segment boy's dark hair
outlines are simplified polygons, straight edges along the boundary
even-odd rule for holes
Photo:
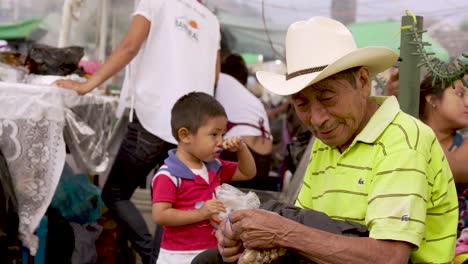
[[[181,128],[186,128],[194,135],[200,127],[204,125],[206,121],[210,118],[222,116],[227,118],[227,115],[223,106],[212,96],[202,92],[192,92],[179,98],[173,107],[171,113],[171,124],[172,134],[177,141],[180,141],[178,134],[178,130]]]
[[[221,63],[221,72],[230,75],[236,79],[245,86],[246,86],[248,77],[248,69],[242,57],[238,54],[230,54],[223,59]]]

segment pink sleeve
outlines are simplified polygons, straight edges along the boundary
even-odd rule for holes
[[[238,163],[236,162],[227,161],[219,159],[221,160],[219,160],[221,163],[221,174],[220,172],[221,183],[230,183],[237,169],[238,165]]]
[[[153,203],[160,202],[167,202],[174,203],[175,199],[176,191],[177,191],[176,187],[172,181],[168,176],[164,175],[157,175],[153,182],[152,191],[152,201]]]

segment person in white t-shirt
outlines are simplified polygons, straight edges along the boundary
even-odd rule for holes
[[[277,190],[277,183],[274,177],[269,177],[269,173],[271,168],[272,139],[269,121],[265,108],[261,101],[246,88],[248,74],[248,70],[242,57],[237,54],[230,54],[223,58],[221,64],[221,71],[216,89],[215,96],[218,101],[224,106],[228,117],[228,129],[224,138],[229,138],[235,136],[241,136],[251,152],[254,158],[257,169],[257,175],[251,180],[233,183],[234,186],[244,188],[267,190]],[[226,151],[222,151],[220,157],[223,159],[233,161],[237,160],[236,154]]]
[[[169,150],[175,147],[176,141],[172,135],[170,123],[170,111],[177,99],[183,95],[193,91],[204,92],[213,96],[219,65],[217,62],[220,37],[219,23],[214,14],[196,0],[141,0],[137,7],[127,34],[100,69],[83,83],[66,80],[56,81],[57,86],[74,90],[80,94],[88,93],[127,65],[126,76],[121,94],[118,116],[121,116],[125,107],[130,107],[130,124],[103,190],[102,196],[105,203],[125,230],[128,230],[130,240],[142,259],[143,264],[154,263],[155,259],[151,260],[153,250],[152,239],[144,220],[138,210],[129,200],[137,187],[157,164],[162,164]],[[159,252],[159,245],[154,250]]]

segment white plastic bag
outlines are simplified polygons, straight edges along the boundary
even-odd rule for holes
[[[236,210],[243,209],[252,209],[259,208],[260,204],[260,201],[258,197],[254,192],[250,191],[247,194],[229,184],[224,183],[215,189],[215,194],[217,199],[223,202],[223,203],[227,209],[227,213],[220,213],[219,217],[223,219],[231,212]]]
[[[257,195],[253,192],[245,193],[229,184],[224,183],[215,189],[215,194],[216,198],[222,202],[226,208],[226,212],[222,212],[217,215],[210,218],[211,224],[217,229],[222,221],[226,218],[228,214],[236,210],[243,209],[252,209],[259,208],[260,204],[260,201]]]
[[[217,228],[221,222],[223,220],[232,212],[241,209],[255,209],[260,207],[260,201],[257,195],[251,191],[245,193],[238,189],[228,184],[224,183],[215,189],[216,198],[223,202],[226,208],[226,213],[220,213],[217,218],[212,218],[211,223]],[[260,250],[246,249],[241,256],[238,261],[239,264],[258,264],[269,263],[285,255],[286,250],[281,248],[271,248],[273,249]]]

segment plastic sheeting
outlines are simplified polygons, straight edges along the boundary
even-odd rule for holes
[[[0,82],[0,148],[6,157],[13,181],[18,202],[18,212],[20,220],[19,229],[20,238],[25,246],[29,248],[33,256],[36,252],[38,241],[34,232],[52,199],[65,163],[65,141],[76,161],[91,173],[97,173],[106,169],[109,163],[109,156],[106,149],[111,137],[111,129],[117,104],[117,99],[91,94],[79,97],[75,92],[50,86],[44,86],[25,84]]]

